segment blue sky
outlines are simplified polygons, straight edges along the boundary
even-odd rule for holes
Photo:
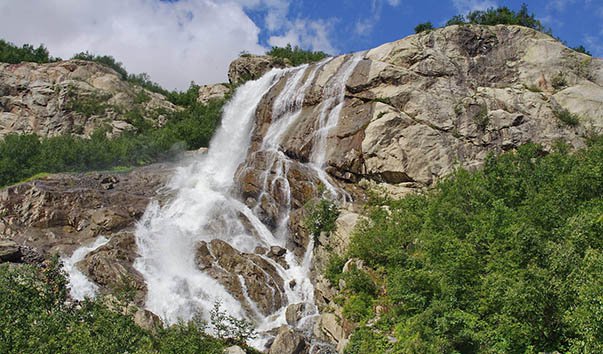
[[[228,64],[242,52],[262,53],[273,45],[293,44],[305,48],[337,54],[367,49],[411,35],[417,23],[430,21],[436,26],[443,25],[450,17],[473,10],[506,5],[516,11],[524,1],[532,13],[570,46],[583,45],[596,56],[603,57],[603,0],[352,0],[124,0],[0,0],[0,37],[20,45],[24,43],[45,44],[53,55],[65,58],[82,51],[112,55],[123,63],[131,73],[147,72],[156,81],[168,89],[186,89],[191,81],[202,84],[226,81]]]

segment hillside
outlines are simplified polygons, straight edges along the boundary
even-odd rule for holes
[[[471,270],[494,266],[485,253],[500,261],[507,255],[498,248],[517,247],[517,259],[509,259],[508,269],[517,269],[520,277],[543,275],[531,263],[538,249],[572,241],[571,225],[583,217],[595,225],[600,211],[600,141],[595,138],[603,132],[603,61],[572,50],[547,34],[519,26],[454,25],[417,34],[364,52],[338,56],[293,68],[269,70],[289,66],[283,61],[251,56],[240,57],[231,67],[231,82],[259,79],[242,85],[223,111],[222,124],[207,154],[192,154],[178,165],[152,165],[125,173],[109,172],[53,175],[5,188],[0,193],[0,238],[7,239],[14,254],[11,262],[29,262],[57,251],[65,255],[104,236],[108,241],[86,255],[76,266],[106,294],[116,293],[127,278],[133,306],[148,308],[170,325],[180,319],[210,318],[207,303],[219,292],[232,314],[254,323],[260,335],[254,345],[271,353],[344,352],[356,353],[375,352],[461,352],[570,350],[599,337],[579,332],[580,323],[593,319],[557,313],[553,324],[536,321],[547,309],[526,313],[507,311],[504,318],[493,318],[515,302],[509,292],[489,292],[488,310],[460,300],[476,301],[479,277],[502,276],[487,280],[501,289],[519,280],[490,272],[475,274]],[[105,123],[111,125],[114,136],[135,128],[118,111],[138,104],[152,127],[170,126],[155,110],[183,110],[159,95],[122,82],[113,71],[92,63],[71,61],[46,64],[1,64],[2,112],[0,123],[5,132],[30,132],[46,136],[69,134],[86,136]],[[550,304],[571,312],[572,307],[588,313],[595,283],[582,286],[576,279],[571,292],[583,297],[578,302]],[[72,88],[88,101],[103,97],[101,108],[83,112],[68,105]],[[582,242],[575,252],[592,263],[577,264],[574,275],[593,267],[598,253],[586,253]],[[563,257],[549,261],[550,251],[538,259],[537,266],[550,271]],[[493,233],[478,226],[488,223],[516,231]],[[534,238],[517,243],[523,227],[534,230]],[[561,322],[570,324],[565,331],[550,330]],[[452,246],[480,254],[459,255]],[[521,214],[538,213],[526,223]],[[525,316],[532,322],[512,327]],[[509,225],[495,218],[508,215]],[[438,264],[438,255],[452,255]],[[505,209],[499,216],[487,211]],[[214,95],[212,86],[202,90]],[[520,273],[526,266],[534,273]]]

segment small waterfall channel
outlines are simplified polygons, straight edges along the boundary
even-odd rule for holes
[[[200,316],[209,321],[209,312],[217,301],[230,316],[251,321],[260,335],[252,344],[260,349],[272,335],[270,331],[286,323],[285,312],[287,305],[304,303],[304,314],[297,324],[297,328],[309,332],[318,313],[314,300],[314,288],[310,276],[314,244],[311,237],[302,256],[297,255],[288,247],[290,210],[292,199],[288,176],[291,160],[280,148],[287,132],[300,116],[306,94],[321,71],[333,58],[318,63],[289,69],[274,69],[257,80],[244,83],[224,109],[221,126],[212,140],[208,153],[197,157],[178,169],[167,186],[173,197],[163,205],[155,201],[150,203],[136,230],[136,239],[139,255],[133,266],[144,276],[147,286],[146,307],[170,324]],[[337,125],[344,101],[346,83],[363,54],[349,55],[322,87],[322,99],[313,132],[311,157],[305,164],[325,187],[330,197],[346,201],[348,195],[334,185],[325,171],[328,133]],[[261,193],[256,205],[243,202],[237,194],[236,175],[238,168],[244,163],[250,148],[257,108],[265,95],[279,83],[284,85],[272,103],[272,120],[259,149],[269,156]],[[276,229],[263,224],[259,216],[262,194],[278,195],[281,208]],[[282,257],[279,261],[256,250],[275,248]],[[268,284],[268,291],[259,294],[251,287],[259,283]],[[225,252],[218,255],[216,249]]]

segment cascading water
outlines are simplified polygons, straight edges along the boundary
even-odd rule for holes
[[[234,279],[242,293],[235,296],[213,276],[200,269],[196,260],[199,244],[219,240],[227,243],[242,254],[253,254],[258,248],[287,247],[289,213],[292,198],[288,179],[289,167],[292,162],[281,150],[280,146],[287,132],[300,115],[306,93],[319,73],[331,59],[319,63],[286,70],[275,69],[258,80],[246,83],[225,107],[221,126],[212,140],[208,154],[198,158],[178,170],[168,187],[174,191],[174,197],[164,207],[152,201],[137,227],[136,236],[139,254],[134,266],[144,277],[147,284],[146,307],[169,323],[190,319],[199,314],[208,319],[208,312],[218,300],[231,316],[252,320],[260,333],[285,324],[285,309],[287,304],[306,303],[306,318],[299,321],[302,327],[317,313],[314,303],[314,288],[309,276],[314,242],[310,241],[301,260],[288,250],[284,255],[284,265],[265,255],[254,255],[261,262],[268,264],[283,281],[282,291],[285,298],[281,306],[268,313],[254,303],[244,276],[239,273]],[[270,157],[263,178],[262,190],[256,205],[249,206],[238,200],[233,192],[235,173],[246,158],[250,143],[256,110],[264,95],[280,81],[286,80],[272,107],[272,123],[265,134],[260,149]],[[343,105],[346,82],[362,56],[355,55],[345,61],[324,87],[319,119],[315,129],[314,146],[308,166],[335,196],[338,192],[324,172],[327,136],[337,122]],[[279,195],[283,212],[279,216],[278,225],[273,232],[261,222],[258,216],[261,198],[265,195]],[[269,280],[273,275],[260,268],[261,275]],[[264,337],[254,345],[261,347]]]
[[[71,297],[76,300],[83,300],[86,298],[93,298],[98,290],[98,286],[89,280],[77,267],[77,263],[81,261],[90,253],[109,242],[110,240],[106,238],[100,235],[92,244],[81,247],[75,250],[69,258],[63,258],[62,261],[64,269],[67,274],[68,283],[68,287]]]

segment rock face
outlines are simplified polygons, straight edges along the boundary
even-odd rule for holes
[[[132,264],[137,254],[134,236],[132,232],[135,223],[144,212],[150,199],[160,197],[156,191],[166,183],[172,171],[172,166],[168,164],[158,164],[136,169],[128,173],[57,174],[0,190],[0,259],[10,261],[27,261],[33,258],[32,253],[47,255],[56,253],[68,255],[82,245],[89,244],[98,236],[102,235],[111,238],[109,242],[88,255],[78,266],[94,281],[106,289],[113,289],[127,285],[136,290],[135,300],[140,304],[144,299],[144,282],[140,274],[133,269]]]
[[[282,68],[292,66],[285,60],[268,56],[244,55],[230,63],[228,74],[229,82],[232,84],[238,84],[250,80],[255,80],[273,68]]]
[[[362,202],[364,185],[382,184],[388,193],[401,195],[433,184],[459,167],[472,169],[481,166],[488,154],[512,150],[528,142],[541,143],[546,149],[561,140],[576,148],[584,147],[586,135],[603,131],[603,61],[572,51],[548,35],[519,26],[449,26],[448,27],[416,35],[362,53],[358,63],[345,83],[345,95],[338,118],[326,136],[325,164],[331,183],[347,192],[352,199]],[[334,98],[328,89],[358,57],[347,54],[319,64],[312,64],[301,76],[309,82],[299,94],[305,94],[299,114],[295,115],[282,135],[278,146],[267,148],[267,144],[283,116],[275,102],[291,87],[290,82],[298,72],[292,71],[279,81],[264,97],[256,112],[256,122],[247,158],[237,174],[241,197],[249,207],[259,211],[260,220],[277,233],[280,220],[289,220],[290,240],[296,255],[301,256],[309,244],[309,236],[303,225],[306,215],[304,205],[320,194],[320,186],[323,182],[311,164],[322,134],[319,129],[326,102]],[[347,247],[351,230],[358,220],[357,209],[345,210],[338,221],[339,231],[330,236],[320,235],[315,253],[316,281],[323,269],[326,258],[333,248],[340,251]],[[334,325],[337,321],[334,317],[321,318],[319,335],[343,348],[350,331]],[[332,291],[323,283],[316,291],[317,303],[324,309],[335,307]],[[563,109],[580,116],[578,126],[565,125],[557,116]],[[291,307],[288,319],[294,324],[296,308]],[[290,191],[291,199],[283,197]]]
[[[114,135],[126,130],[136,129],[127,120],[125,113],[135,107],[139,109],[145,118],[155,125],[162,125],[165,119],[164,112],[174,111],[178,108],[166,100],[164,96],[133,85],[125,81],[113,70],[97,63],[79,60],[69,60],[55,63],[44,64],[28,63],[12,64],[0,63],[0,137],[10,133],[33,133],[43,136],[52,136],[68,134],[88,136],[96,129],[107,124]]]
[[[231,92],[231,88],[227,84],[219,83],[220,84],[204,85],[199,87],[198,96],[197,100],[199,103],[206,104],[213,100],[222,100]]]

